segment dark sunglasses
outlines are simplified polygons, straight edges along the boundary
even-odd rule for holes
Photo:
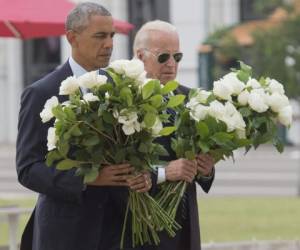
[[[176,63],[179,63],[181,60],[183,56],[183,53],[179,52],[173,54],[167,53],[162,53],[158,55],[154,54],[153,52],[148,49],[144,49],[146,50],[152,54],[153,56],[157,57],[157,61],[161,64],[162,64],[168,61],[172,55]]]
[[[178,52],[176,53],[175,53],[171,55],[170,53],[163,53],[158,55],[157,58],[158,62],[162,64],[163,63],[167,62],[170,58],[172,55],[174,59],[176,63],[179,63],[181,60],[183,56],[183,53],[179,52]]]

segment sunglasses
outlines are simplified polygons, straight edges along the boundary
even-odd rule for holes
[[[157,58],[158,63],[162,64],[168,61],[170,58],[172,56],[176,63],[179,63],[181,60],[183,56],[183,53],[179,52],[173,54],[167,53],[162,53],[158,55],[155,54],[151,51],[147,49],[146,50],[148,51]]]

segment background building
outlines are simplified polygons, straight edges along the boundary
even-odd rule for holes
[[[218,28],[240,22],[240,8],[242,0],[188,0],[184,1],[168,0],[161,1],[157,0],[103,0],[95,2],[101,3],[111,11],[114,17],[123,20],[127,20],[136,26],[135,30],[128,36],[117,34],[115,39],[113,59],[126,58],[130,58],[132,54],[131,50],[134,34],[139,27],[145,22],[149,20],[159,19],[172,22],[178,29],[181,37],[181,48],[184,54],[184,57],[179,70],[178,80],[182,83],[189,86],[194,87],[199,85],[198,76],[198,47],[208,34]],[[0,143],[3,144],[7,143],[11,144],[15,143],[17,131],[17,121],[19,106],[20,95],[24,87],[51,71],[67,59],[70,49],[64,37],[50,37],[42,39],[35,39],[24,41],[11,38],[0,38]]]

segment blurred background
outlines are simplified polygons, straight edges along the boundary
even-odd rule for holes
[[[230,160],[217,164],[215,182],[209,194],[205,194],[198,189],[201,233],[204,249],[233,249],[221,244],[228,242],[235,244],[246,241],[245,245],[235,249],[300,249],[300,179],[299,148],[300,142],[299,107],[300,85],[300,0],[294,0],[166,0],[96,0],[111,11],[113,17],[133,24],[134,28],[124,34],[118,33],[114,40],[114,51],[112,59],[132,58],[132,44],[135,33],[142,24],[150,20],[160,19],[173,23],[178,29],[181,40],[181,50],[185,54],[179,66],[178,80],[182,85],[211,89],[213,81],[221,77],[233,67],[237,67],[239,59],[252,66],[255,76],[269,76],[278,80],[283,84],[292,103],[294,113],[292,126],[288,131],[279,127],[279,133],[286,146],[284,153],[278,154],[275,149],[267,145],[245,155],[243,151],[236,151],[235,161]],[[15,244],[19,239],[29,214],[35,203],[36,194],[24,188],[17,182],[14,159],[20,94],[25,87],[53,70],[67,60],[70,50],[64,35],[30,39],[8,38],[0,38],[0,249],[16,250]],[[242,248],[261,241],[273,244],[272,248]]]

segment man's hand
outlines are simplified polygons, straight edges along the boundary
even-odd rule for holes
[[[197,169],[199,173],[203,176],[209,176],[213,173],[212,172],[214,165],[214,161],[212,157],[208,154],[198,154],[196,158],[197,165]]]
[[[150,190],[152,186],[151,176],[149,172],[147,171],[143,171],[137,175],[130,177],[132,178],[127,179],[127,182],[131,190],[142,193]]]
[[[122,164],[118,165],[112,165],[104,167],[102,170],[101,169],[96,180],[90,183],[87,183],[87,185],[100,186],[128,186],[128,184],[127,180],[131,175],[134,170],[135,169],[129,165],[131,164]]]
[[[197,173],[197,166],[195,161],[193,161],[181,158],[182,159],[175,160],[170,162],[166,167],[166,180],[172,181],[176,181],[183,180],[188,182],[191,183]]]

